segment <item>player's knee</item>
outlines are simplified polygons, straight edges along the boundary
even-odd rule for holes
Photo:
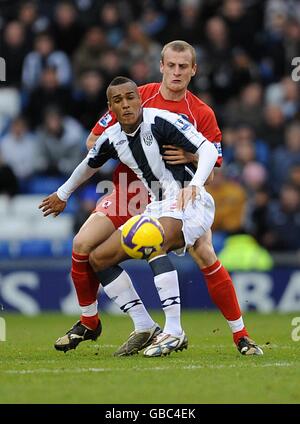
[[[184,247],[185,243],[182,233],[180,228],[174,228],[173,232],[169,231],[165,232],[165,240],[162,246],[162,248],[164,252],[168,252],[174,250]]]
[[[213,246],[211,242],[207,240],[203,241],[195,244],[192,255],[198,264],[202,267],[206,267],[212,265],[217,259]]]
[[[73,242],[73,251],[80,254],[90,254],[91,250],[91,246],[87,239],[84,237],[79,233],[74,237]]]
[[[168,240],[164,242],[162,246],[162,249],[163,253],[167,252],[171,251],[173,246],[171,241]]]
[[[101,252],[101,254],[95,250],[93,250],[89,255],[89,262],[94,271],[97,272],[102,271],[115,264],[112,256],[108,254]]]
[[[94,251],[90,253],[89,258],[89,262],[91,266],[95,272],[103,270],[102,269],[103,260],[102,260]]]

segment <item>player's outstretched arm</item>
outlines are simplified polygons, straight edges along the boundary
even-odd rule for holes
[[[88,160],[89,154],[75,169],[72,174],[69,178],[63,185],[58,188],[57,193],[58,196],[61,200],[66,202],[73,192],[82,184],[86,181],[93,175],[97,172],[100,167],[91,168],[88,163],[89,158]]]
[[[76,189],[83,183],[96,173],[99,168],[91,168],[88,164],[88,158],[85,158],[77,167],[73,172],[69,179],[61,186],[58,188],[57,192],[52,194],[44,199],[39,206],[45,216],[52,214],[55,216],[59,215],[64,209],[66,205],[67,200]]]
[[[39,205],[39,209],[41,209],[43,213],[44,218],[45,217],[52,214],[55,216],[57,216],[65,209],[66,205],[66,201],[62,201],[58,196],[56,192],[52,194],[43,199],[41,204]]]

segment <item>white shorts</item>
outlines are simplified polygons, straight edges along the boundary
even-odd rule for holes
[[[202,188],[193,205],[191,200],[184,211],[176,209],[176,200],[171,201],[168,199],[161,201],[155,201],[148,204],[143,214],[143,215],[150,216],[157,218],[166,217],[170,217],[181,220],[183,224],[182,230],[185,242],[185,249],[193,246],[197,239],[209,230],[214,221],[215,207],[214,201],[211,195],[203,188]]]

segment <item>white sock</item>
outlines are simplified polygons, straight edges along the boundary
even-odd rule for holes
[[[87,306],[80,306],[82,316],[90,317],[96,315],[98,312],[98,301],[96,300],[95,302]]]
[[[153,320],[147,311],[142,301],[138,295],[128,274],[124,270],[117,278],[110,283],[103,287],[104,290],[108,297],[116,303],[124,313],[128,313],[132,320],[134,324],[135,330],[145,330],[151,328],[155,324]]]
[[[228,324],[231,329],[232,333],[234,333],[240,331],[244,328],[244,324],[242,316],[239,319],[231,321],[227,320]]]
[[[183,331],[181,326],[180,317],[180,299],[178,277],[176,269],[159,275],[155,275],[154,280],[161,302],[165,315],[165,326],[163,332],[169,334],[176,336],[180,336]]]

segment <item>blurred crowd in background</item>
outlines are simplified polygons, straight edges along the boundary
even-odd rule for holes
[[[0,192],[13,196],[19,193],[50,193],[69,175],[86,153],[85,139],[107,106],[105,92],[107,84],[117,75],[127,75],[139,85],[162,80],[159,71],[160,52],[163,45],[171,40],[182,39],[192,44],[197,51],[198,72],[191,82],[190,90],[213,108],[223,135],[224,164],[209,189],[215,198],[217,209],[214,230],[224,235],[246,232],[254,237],[261,245],[270,250],[293,251],[300,249],[300,84],[292,79],[292,58],[300,56],[300,2],[296,0],[119,0],[25,1],[1,0],[0,30],[1,34],[0,56],[6,60],[6,82],[0,84]],[[110,178],[116,162],[109,162],[90,185],[79,191],[74,211],[76,231],[100,197],[95,192],[95,183],[103,178]]]

